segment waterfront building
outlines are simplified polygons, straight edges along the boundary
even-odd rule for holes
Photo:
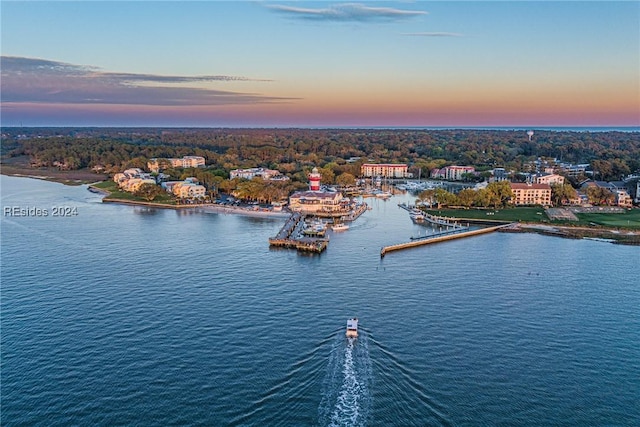
[[[551,201],[551,188],[549,184],[521,183],[510,183],[513,194],[511,201],[514,205],[533,205],[552,206]]]
[[[206,193],[205,187],[201,185],[188,182],[181,182],[173,186],[173,194],[180,198],[190,199],[199,198],[203,198]]]
[[[345,202],[348,206],[348,199],[344,199],[341,192],[333,192],[321,190],[321,175],[315,166],[309,176],[309,190],[294,192],[289,198],[289,208],[293,211],[309,214],[316,213],[329,213],[343,211],[349,207],[345,208]]]
[[[132,192],[136,191],[144,184],[156,184],[155,179],[148,173],[143,172],[140,168],[131,168],[120,173],[116,173],[113,178],[113,179],[123,191]]]
[[[163,189],[177,197],[186,199],[203,198],[206,194],[206,188],[198,183],[197,178],[187,178],[183,181],[172,181],[164,182],[160,185]]]
[[[145,184],[149,184],[156,185],[155,179],[145,178],[133,178],[127,179],[119,183],[119,187],[124,191],[133,193],[139,190],[141,186]]]
[[[561,185],[564,184],[565,180],[564,176],[559,175],[555,174],[545,174],[541,175],[538,175],[534,177],[534,183],[539,184],[548,184],[550,185],[557,184]]]
[[[365,177],[400,178],[405,178],[409,177],[408,170],[408,166],[405,164],[372,164],[366,163],[361,166],[361,175]]]
[[[625,208],[631,208],[633,205],[633,200],[626,190],[627,189],[623,189],[617,188],[614,193],[615,199],[615,203],[619,206]]]
[[[337,212],[344,210],[342,193],[338,192],[310,191],[300,191],[292,194],[289,199],[289,208],[293,211],[305,213],[316,213],[320,212],[324,213]]]

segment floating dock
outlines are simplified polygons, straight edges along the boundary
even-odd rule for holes
[[[504,224],[495,226],[469,231],[463,232],[439,234],[416,239],[409,242],[386,246],[381,249],[380,256],[383,257],[389,252],[401,250],[425,245],[435,243],[467,237],[493,232],[499,229],[510,226],[512,224]]]
[[[328,239],[324,238],[302,237],[302,228],[304,228],[304,216],[300,213],[294,213],[285,223],[282,228],[275,237],[269,239],[270,246],[277,247],[292,248],[300,251],[320,253],[324,251],[328,245]]]

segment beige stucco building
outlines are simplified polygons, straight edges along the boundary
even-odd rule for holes
[[[565,181],[565,177],[561,175],[553,174],[545,174],[547,175],[536,176],[533,181],[537,184],[547,184],[551,185],[556,184],[562,185]]]
[[[365,177],[375,177],[379,176],[383,178],[404,178],[408,177],[408,166],[405,164],[363,164],[361,167],[361,175]]]
[[[205,167],[205,158],[201,156],[185,156],[181,158],[172,158],[160,159],[154,158],[149,160],[147,164],[148,169],[153,172],[159,172],[162,168],[167,166],[185,168],[190,168]]]
[[[534,205],[551,206],[551,188],[549,184],[514,183],[510,183],[511,189],[513,193],[513,196],[511,200],[514,205]]]

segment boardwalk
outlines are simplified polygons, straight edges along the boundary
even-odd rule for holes
[[[453,221],[449,218],[436,216],[426,213],[424,213],[425,220],[433,224],[448,227],[452,227],[455,229],[467,229],[470,227],[460,225],[457,221]]]
[[[415,239],[409,242],[386,246],[381,249],[380,256],[383,257],[389,252],[396,251],[429,244],[467,237],[493,232],[501,228],[508,226],[512,224],[502,224],[504,225],[495,226],[471,231],[461,232],[447,232],[422,238]]]

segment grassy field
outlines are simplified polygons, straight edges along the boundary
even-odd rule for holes
[[[136,196],[128,192],[120,191],[116,183],[112,181],[103,181],[92,186],[107,191],[111,193],[104,199],[109,200],[124,200],[138,202],[148,202],[144,199]],[[153,203],[158,203],[170,205],[175,205],[177,204],[174,198],[168,194],[160,194],[153,201]]]
[[[0,170],[4,175],[35,177],[49,181],[62,183],[68,185],[75,185],[88,184],[107,179],[106,175],[98,174],[88,170],[61,171],[55,168],[32,168],[19,164],[7,164],[3,159]]]
[[[640,209],[635,209],[621,213],[580,213],[576,214],[580,220],[580,223],[591,225],[595,224],[600,226],[609,227],[614,227],[636,229],[640,229]]]
[[[459,209],[451,209],[429,210],[427,212],[435,215],[462,218],[516,222],[522,222],[545,223],[559,225],[586,227],[597,227],[622,228],[636,230],[640,229],[640,209],[627,210],[623,213],[577,213],[578,221],[550,221],[542,207],[520,207],[518,208],[512,208],[495,210]]]

